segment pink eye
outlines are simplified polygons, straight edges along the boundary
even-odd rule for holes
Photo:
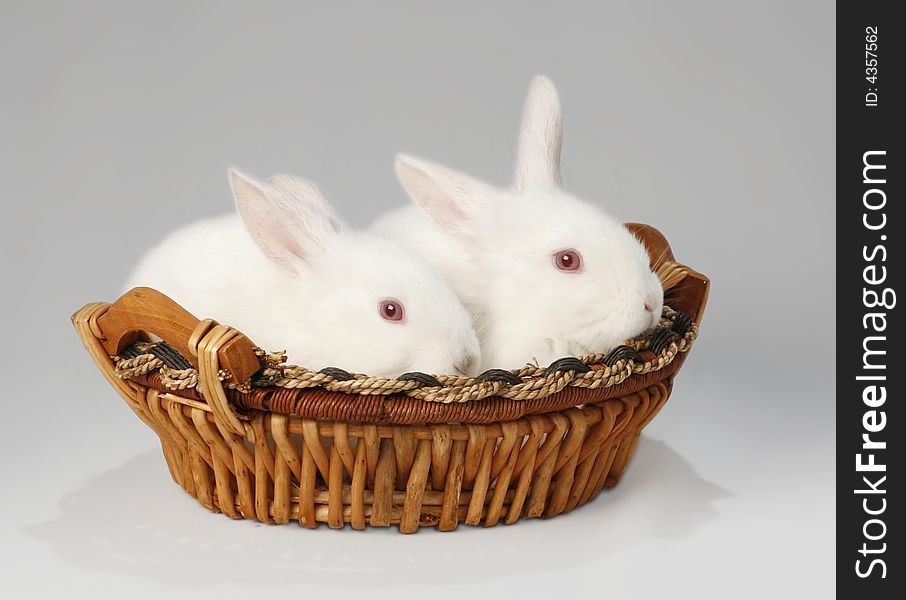
[[[572,249],[564,249],[555,253],[553,257],[554,263],[557,269],[567,272],[577,272],[581,270],[582,266],[582,261],[580,253],[576,250]]]
[[[403,320],[404,316],[404,307],[398,300],[390,298],[382,301],[379,306],[379,315],[385,320],[393,322],[398,322]]]

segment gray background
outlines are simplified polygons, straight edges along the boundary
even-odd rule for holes
[[[0,566],[5,588],[135,596],[238,593],[305,585],[310,592],[425,594],[435,597],[600,590],[614,597],[695,596],[702,597],[826,597],[832,592],[834,521],[834,394],[832,386],[834,299],[834,6],[827,2],[748,2],[492,3],[444,3],[65,3],[4,2],[0,8],[0,167],[2,171],[3,353]],[[622,486],[569,516],[511,527],[409,536],[254,526],[207,514],[170,482],[154,437],[102,381],[68,323],[69,314],[88,301],[113,299],[135,257],[174,226],[231,208],[224,169],[233,163],[258,176],[285,171],[314,179],[351,222],[361,225],[404,198],[392,172],[392,157],[404,149],[502,184],[510,181],[520,110],[531,75],[547,73],[559,87],[565,115],[564,173],[568,187],[626,219],[654,223],[668,236],[679,259],[713,277],[713,293],[700,338],[667,406],[649,428]]]

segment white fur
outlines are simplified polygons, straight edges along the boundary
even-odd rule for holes
[[[376,221],[372,229],[392,236],[422,253],[441,269],[472,314],[481,341],[482,369],[496,367],[515,368],[535,358],[543,366],[560,357],[607,351],[624,340],[655,326],[660,315],[663,295],[659,281],[650,268],[646,249],[624,226],[602,210],[561,189],[559,164],[562,133],[559,103],[554,85],[545,77],[534,79],[527,100],[520,139],[515,182],[510,189],[499,189],[444,167],[400,154],[397,160],[397,175],[415,205],[396,210]],[[553,264],[553,254],[568,247],[580,251],[584,264],[581,272],[561,272]]]
[[[128,288],[144,284],[162,291],[201,319],[209,317],[238,328],[255,343],[270,351],[287,350],[289,362],[317,370],[328,365],[371,375],[395,376],[408,371],[474,374],[479,364],[478,343],[467,313],[446,281],[429,265],[390,240],[370,233],[349,231],[314,185],[301,179],[284,176],[270,178],[265,185],[231,169],[230,179],[239,214],[199,221],[173,233],[145,255],[131,277]],[[397,298],[404,306],[405,322],[388,322],[380,317],[378,307],[383,298]]]
[[[561,181],[560,168],[560,158],[562,143],[562,118],[557,90],[548,77],[538,76],[532,80],[524,112],[519,141],[514,186],[520,192],[532,187],[542,187],[547,188],[559,185]]]

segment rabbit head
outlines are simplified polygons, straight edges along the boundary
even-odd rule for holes
[[[262,184],[232,168],[230,181],[238,212],[250,238],[275,269],[281,272],[283,284],[263,295],[260,307],[278,327],[261,327],[262,334],[272,338],[273,348],[285,347],[290,360],[316,370],[329,365],[367,374],[394,376],[409,371],[474,374],[479,366],[479,347],[469,316],[446,281],[427,263],[400,248],[395,242],[369,233],[351,231],[340,219],[321,192],[306,180],[288,176],[275,176]],[[255,339],[255,330],[246,332],[265,348],[266,341]]]
[[[605,352],[621,342],[658,324],[664,296],[658,279],[649,266],[649,255],[641,243],[619,222],[599,208],[565,191],[560,184],[561,116],[557,91],[547,78],[538,77],[532,82],[522,123],[514,185],[503,190],[444,167],[404,155],[397,156],[396,173],[409,196],[466,255],[469,272],[450,275],[461,296],[476,299],[475,313],[485,367],[517,367],[533,357],[544,364],[562,356]]]

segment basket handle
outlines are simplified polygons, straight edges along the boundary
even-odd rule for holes
[[[710,290],[710,281],[708,277],[681,264],[676,262],[669,243],[663,234],[653,226],[639,223],[626,223],[625,226],[639,239],[649,252],[651,267],[660,277],[665,289],[665,301],[671,308],[691,315],[696,323],[700,324]]]
[[[136,287],[127,292],[111,305],[96,321],[100,333],[99,340],[107,353],[113,355],[120,353],[129,345],[140,339],[145,332],[156,335],[172,346],[195,367],[199,368],[198,346],[201,340],[217,323],[211,320],[201,321],[163,293],[148,287]],[[245,336],[238,333],[217,348],[217,355],[221,369],[226,371],[227,379],[234,383],[243,383],[261,368],[252,344]]]

